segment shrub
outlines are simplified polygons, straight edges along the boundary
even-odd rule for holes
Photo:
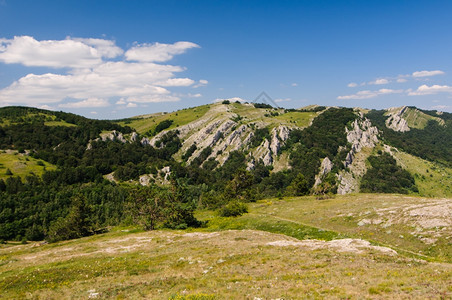
[[[219,214],[220,216],[225,217],[235,217],[243,215],[243,214],[248,212],[248,208],[246,204],[238,201],[232,201],[230,202],[220,209]]]

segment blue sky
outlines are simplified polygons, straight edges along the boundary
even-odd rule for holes
[[[0,106],[24,105],[72,112],[94,118],[113,119],[200,105],[227,98],[250,101],[264,91],[282,107],[295,108],[313,104],[382,109],[395,106],[412,105],[422,108],[452,112],[452,1],[177,1],[46,1],[0,0]]]

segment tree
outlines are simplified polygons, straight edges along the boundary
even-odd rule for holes
[[[292,182],[287,189],[289,194],[295,196],[300,196],[309,194],[310,187],[308,181],[307,181],[302,173],[299,173]]]
[[[157,224],[164,220],[164,208],[166,200],[164,193],[159,192],[157,188],[153,186],[148,187],[139,187],[132,190],[128,198],[130,211],[135,222],[142,226],[146,230],[154,230],[157,226]]]
[[[60,217],[51,225],[47,234],[47,241],[53,242],[70,239],[79,238],[88,235],[92,231],[89,220],[89,213],[88,208],[86,204],[86,200],[83,195],[76,195],[72,197],[72,202],[71,209],[69,213],[66,217]]]
[[[250,172],[244,169],[239,169],[235,174],[233,180],[229,181],[225,188],[224,193],[225,197],[231,199],[235,199],[250,200],[248,199],[244,199],[246,194],[245,191],[252,186],[254,181],[253,176]]]

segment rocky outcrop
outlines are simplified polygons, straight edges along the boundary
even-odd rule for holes
[[[364,119],[357,119],[352,123],[352,127],[350,130],[346,128],[347,137],[347,141],[351,144],[351,150],[347,155],[346,159],[344,163],[345,167],[347,167],[352,164],[353,160],[355,154],[360,151],[364,147],[368,147],[373,148],[378,142],[378,129],[372,125],[370,121],[366,118]]]
[[[112,132],[104,134],[101,134],[101,140],[104,141],[110,140],[113,141],[119,141],[125,143],[128,141],[126,140],[121,132],[114,130]]]
[[[347,141],[351,144],[351,148],[345,159],[344,164],[347,169],[342,171],[337,174],[338,187],[337,194],[346,194],[359,191],[359,180],[366,173],[365,161],[367,158],[367,154],[362,154],[361,152],[363,148],[374,148],[378,142],[378,129],[372,125],[370,121],[366,118],[361,117],[355,120],[352,124],[351,129],[346,128],[347,137]]]
[[[279,126],[272,129],[271,133],[271,137],[270,141],[266,139],[259,145],[253,153],[253,158],[257,161],[262,160],[265,166],[271,166],[276,159],[281,147],[289,137],[289,129],[285,126]]]
[[[331,161],[328,157],[325,157],[322,162],[320,168],[319,174],[315,176],[315,182],[314,187],[316,187],[320,184],[321,184],[326,175],[331,171],[333,167],[333,163]]]
[[[147,137],[143,137],[140,142],[141,142],[141,144],[145,146],[150,145],[150,141]]]
[[[135,132],[133,132],[130,138],[130,139],[132,142],[136,142],[137,141],[139,137],[137,133]]]
[[[126,138],[121,132],[114,130],[112,132],[106,133],[101,134],[100,137],[93,140],[90,140],[86,148],[86,150],[91,150],[92,148],[92,141],[100,141],[98,140],[107,141],[119,141],[123,143],[125,143],[130,142],[130,143],[134,142],[138,140],[139,136],[136,132],[133,132],[129,138]]]
[[[388,112],[388,118],[385,122],[386,126],[391,129],[395,131],[403,132],[410,131],[410,129],[408,125],[406,120],[402,117],[406,110],[407,110],[407,106],[405,106],[400,109],[389,109]]]
[[[229,134],[233,126],[237,123],[231,120],[227,120],[223,122],[220,120],[215,120],[202,129],[198,132],[190,136],[185,142],[186,145],[190,145],[197,144],[197,149],[188,160],[189,164],[194,158],[198,157],[205,148],[210,147],[212,148],[212,152],[215,156],[218,150],[215,149],[220,140],[224,138],[225,135]]]
[[[152,176],[149,174],[144,174],[139,177],[139,181],[140,185],[145,186],[149,186],[149,185],[151,181],[152,180],[153,180]]]

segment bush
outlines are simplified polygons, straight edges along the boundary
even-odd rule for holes
[[[238,201],[232,201],[230,202],[220,209],[219,214],[220,216],[225,217],[235,217],[243,215],[243,214],[248,212],[248,208],[246,204]]]

